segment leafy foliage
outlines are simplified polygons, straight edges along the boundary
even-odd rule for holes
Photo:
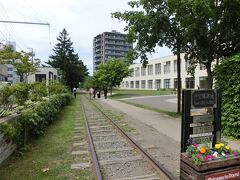
[[[216,80],[216,87],[222,90],[222,130],[224,134],[228,136],[232,136],[236,138],[240,138],[240,85],[239,81],[240,69],[240,54],[235,55],[229,58],[225,58],[220,65],[216,66],[214,72]]]
[[[17,83],[19,84],[15,84],[10,88],[14,89],[11,91],[13,91],[13,95],[15,99],[15,102],[20,105],[24,105],[24,103],[28,100],[29,96],[30,85],[25,83]]]
[[[37,71],[37,67],[39,66],[40,62],[40,60],[38,59],[33,59],[33,55],[32,53],[20,52],[15,51],[9,46],[7,46],[0,50],[0,63],[5,64],[13,64],[16,69],[16,74],[20,76],[20,82],[22,82],[26,81],[28,75],[33,73]]]
[[[79,83],[84,81],[85,76],[89,75],[88,74],[86,66],[83,64],[82,60],[79,60],[78,54],[75,54],[72,46],[73,44],[68,36],[69,36],[65,28],[60,33],[59,37],[57,37],[58,42],[55,46],[53,50],[55,54],[50,56],[50,60],[47,63],[53,67],[59,69],[62,74],[63,81],[67,84],[66,85],[70,87],[70,89],[73,89],[73,87],[78,87]]]
[[[21,123],[14,121],[16,122],[6,123],[0,124],[0,132],[2,132],[8,139],[13,141],[13,142],[17,144],[17,146],[20,146],[22,142],[21,141],[21,136],[23,128],[22,127]]]
[[[113,13],[113,17],[128,23],[125,29],[128,33],[128,41],[137,43],[136,47],[130,55],[131,59],[133,60],[140,56],[143,65],[147,65],[147,58],[146,53],[154,52],[157,45],[160,46],[166,45],[175,53],[179,51],[185,54],[185,58],[189,61],[190,67],[189,72],[194,73],[197,64],[201,63],[206,66],[208,77],[208,84],[209,88],[212,88],[213,79],[212,68],[212,62],[219,61],[224,57],[230,56],[240,51],[240,22],[235,20],[240,18],[240,0],[216,0],[212,1],[206,0],[170,0],[166,1],[162,0],[136,0],[128,3],[132,9],[131,11],[117,12]]]
[[[56,116],[56,115],[65,105],[69,104],[72,97],[70,94],[61,94],[57,95],[54,95],[38,104],[37,106],[30,110],[28,110],[22,113],[21,121],[28,127],[30,135],[33,136],[38,136],[43,135],[45,131],[47,126],[53,121]]]
[[[22,138],[26,127],[28,130],[29,135],[31,138],[36,137],[40,137],[38,136],[43,135],[47,127],[55,118],[58,112],[60,112],[63,107],[68,104],[69,104],[72,98],[71,94],[60,94],[52,96],[48,99],[45,99],[41,102],[40,102],[35,106],[22,112],[19,120],[9,123],[5,123],[0,125],[0,131],[7,137],[15,142],[19,149],[23,144],[23,140]]]
[[[107,89],[111,89],[111,91],[113,87],[120,85],[120,82],[121,84],[123,78],[127,76],[129,72],[128,67],[126,64],[125,65],[121,59],[111,59],[106,62],[106,63],[99,66],[98,70],[94,73],[92,81],[92,83],[94,86],[95,87],[106,90]]]

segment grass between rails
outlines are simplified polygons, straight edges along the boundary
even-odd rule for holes
[[[181,114],[177,113],[178,112],[173,112],[159,109],[150,107],[148,106],[138,104],[124,101],[119,100],[122,102],[132,105],[134,105],[134,106],[146,109],[151,110],[162,113],[166,114],[172,117],[177,118],[181,117]]]
[[[166,95],[175,94],[175,91],[172,89],[161,89],[157,91],[158,90],[126,90],[118,89],[114,89],[113,91],[113,95],[109,97],[112,99],[116,99],[132,97],[141,96],[151,96],[162,95]]]
[[[59,115],[56,120],[48,129],[45,136],[33,141],[28,147],[26,152],[20,157],[13,156],[0,167],[0,180],[9,180],[7,179],[16,180],[23,179],[25,180],[32,179],[36,180],[41,179],[82,179],[80,180],[89,179],[94,179],[91,177],[91,173],[88,169],[84,170],[74,170],[70,169],[71,165],[73,162],[73,156],[71,155],[73,139],[73,130],[76,116],[79,115],[80,106],[79,97],[71,103],[72,104],[64,108],[64,109]]]

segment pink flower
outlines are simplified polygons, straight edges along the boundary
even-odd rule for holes
[[[215,159],[214,158],[214,156],[212,155],[208,155],[205,157],[209,160]]]
[[[235,151],[231,153],[235,156],[238,156],[238,152]]]
[[[204,161],[208,161],[207,155],[205,158],[204,156]]]
[[[192,145],[195,147],[197,147],[199,145],[195,143],[195,144]]]
[[[198,153],[197,156],[197,158],[201,159],[200,158],[202,157],[200,153]]]

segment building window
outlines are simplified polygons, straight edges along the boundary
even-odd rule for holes
[[[12,67],[8,67],[8,71],[13,71],[13,68]]]
[[[135,88],[139,88],[139,81],[135,81]]]
[[[132,69],[134,68],[130,69],[129,75],[130,77],[134,77],[134,69]]]
[[[124,82],[123,83],[122,81],[121,86],[124,87]]]
[[[153,80],[148,80],[148,89],[152,89],[153,87]]]
[[[46,81],[46,74],[36,74],[35,77],[36,82],[41,82]]]
[[[148,75],[153,75],[153,65],[148,65]]]
[[[200,87],[198,88],[207,89],[208,88],[208,84],[207,77],[199,77],[199,85]]]
[[[157,63],[156,65],[155,63],[155,73],[156,75],[161,74],[161,63]]]
[[[139,69],[141,68],[137,67],[135,69],[135,77],[138,77],[139,75]]]
[[[130,88],[134,88],[134,81],[130,81]]]
[[[174,88],[177,89],[178,85],[178,79],[176,78],[174,78]]]
[[[192,77],[188,78],[186,78],[185,81],[186,86],[184,87],[189,88],[194,88],[195,82],[194,78]]]
[[[164,69],[164,74],[166,74],[170,73],[170,61],[166,61],[168,62],[165,62]]]
[[[155,87],[156,89],[160,89],[161,87],[161,79],[156,79],[155,82]]]
[[[13,77],[13,74],[8,74],[8,77],[11,78]]]
[[[206,66],[204,64],[200,63],[200,70],[206,70]]]
[[[174,60],[174,73],[178,72],[177,71],[177,60]]]
[[[141,80],[141,88],[144,89],[146,85],[145,84],[145,80]]]
[[[185,71],[188,71],[188,69],[190,66],[190,64],[188,60],[185,60]]]
[[[126,82],[126,88],[130,87],[129,86],[129,82],[127,80]]]
[[[142,67],[141,68],[141,76],[146,76],[146,68]]]
[[[170,88],[170,79],[164,79],[164,88]]]

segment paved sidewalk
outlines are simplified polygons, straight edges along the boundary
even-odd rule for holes
[[[167,115],[163,114],[157,112],[144,109],[133,106],[119,101],[108,99],[101,99],[103,102],[122,112],[127,114],[132,117],[136,120],[146,124],[150,126],[159,132],[173,139],[178,142],[182,141],[181,140],[181,118],[173,118]],[[240,140],[231,140],[227,138],[224,137],[223,140],[226,140],[229,144],[232,149],[239,149],[240,151]]]

